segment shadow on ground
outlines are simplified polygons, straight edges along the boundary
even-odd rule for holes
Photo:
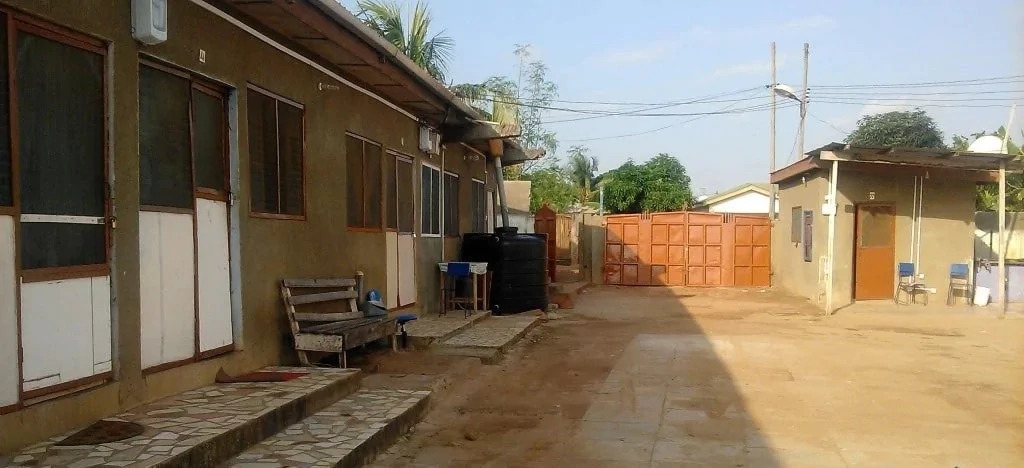
[[[560,311],[565,318],[551,321],[529,336],[500,366],[472,366],[450,389],[441,392],[431,412],[410,438],[377,461],[377,466],[780,466],[768,439],[763,437],[747,410],[742,395],[728,368],[720,361],[719,354],[733,352],[733,343],[708,336],[682,300],[694,296],[693,290],[665,288],[628,288],[602,287],[581,294],[573,311]],[[437,368],[440,357],[416,353],[377,363],[381,372],[414,372],[418,368]],[[750,311],[734,310],[729,314],[744,314]]]

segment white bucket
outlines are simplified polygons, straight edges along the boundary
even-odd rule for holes
[[[974,304],[978,306],[984,306],[988,304],[990,300],[991,290],[988,288],[979,286],[975,288]]]

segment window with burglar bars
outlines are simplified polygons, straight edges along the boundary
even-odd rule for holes
[[[214,86],[200,82],[186,73],[155,64],[145,62],[139,65],[139,114],[140,202],[143,209],[161,210],[167,208],[192,209],[194,195],[226,201],[228,188],[226,165],[226,118],[223,92]]]
[[[472,232],[479,233],[483,233],[488,232],[487,225],[487,195],[485,183],[482,181],[474,179],[471,184],[472,188],[471,201],[472,202],[473,220]]]
[[[457,174],[445,172],[444,177],[444,202],[443,206],[444,212],[444,236],[460,236],[459,215],[459,177]]]
[[[424,164],[421,167],[421,181],[420,185],[421,193],[421,234],[426,235],[440,235],[440,221],[441,205],[440,201],[441,173],[439,169]]]
[[[393,152],[386,152],[384,167],[386,210],[386,226],[388,230],[397,231],[403,233],[412,233],[414,228],[413,171],[413,159],[409,157]]]
[[[251,187],[250,210],[253,215],[289,219],[302,219],[304,215],[304,180],[303,167],[304,133],[304,111],[301,106],[272,95],[267,92],[250,87],[247,94],[250,170]]]
[[[348,227],[360,229],[377,230],[382,230],[382,207],[384,191],[382,184],[386,182],[387,178],[382,177],[382,147],[378,144],[350,135],[346,139],[347,187]],[[389,228],[392,223],[388,222]]]
[[[801,206],[796,206],[791,209],[791,243],[797,244],[802,241],[803,225],[803,212]]]
[[[24,22],[4,12],[0,14],[0,89],[0,212],[20,213],[20,264],[23,281],[28,282],[89,275],[105,275],[107,270],[107,236],[105,74],[105,45],[93,39]],[[19,180],[16,194],[13,180]]]

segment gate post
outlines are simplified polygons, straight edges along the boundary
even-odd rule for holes
[[[534,229],[535,233],[542,233],[546,234],[547,253],[547,264],[548,276],[551,282],[555,283],[556,271],[557,247],[556,248],[557,226],[557,214],[545,203],[535,214],[535,222]]]

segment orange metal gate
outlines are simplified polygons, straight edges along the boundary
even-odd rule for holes
[[[770,286],[770,225],[767,216],[738,216],[710,213],[684,212],[667,212],[646,214],[614,215],[606,217],[606,237],[604,271],[606,284],[632,285],[715,286]]]

